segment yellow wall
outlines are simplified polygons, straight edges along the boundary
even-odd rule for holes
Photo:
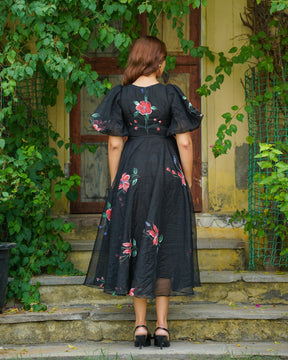
[[[248,191],[237,189],[235,181],[235,172],[237,164],[235,162],[235,150],[236,146],[242,145],[246,140],[248,126],[246,117],[242,124],[235,120],[238,130],[232,141],[232,148],[227,155],[223,155],[215,159],[212,153],[210,145],[215,142],[218,126],[225,121],[220,115],[230,110],[232,105],[244,106],[244,90],[240,80],[244,81],[244,75],[245,67],[242,65],[236,65],[230,77],[225,76],[225,80],[221,89],[206,98],[202,97],[202,111],[205,115],[205,119],[202,127],[202,161],[208,163],[208,179],[203,181],[204,208],[204,212],[219,213],[227,214],[247,206],[248,198]],[[242,35],[247,34],[248,30],[241,24],[240,14],[243,10],[247,0],[213,0],[208,2],[207,8],[202,8],[202,45],[207,45],[216,53],[223,51],[226,55],[231,47],[243,45],[243,36],[239,38]],[[215,66],[209,60],[204,59],[202,65],[202,83],[208,74],[213,75]]]
[[[48,107],[48,117],[52,125],[54,130],[59,133],[61,137],[57,140],[62,140],[67,144],[69,137],[69,126],[68,115],[65,109],[64,100],[64,96],[65,86],[62,81],[58,83],[58,89],[59,93],[55,107]],[[52,147],[54,145],[58,152],[58,159],[61,166],[63,170],[66,169],[69,163],[69,153],[64,146],[60,149],[50,139]],[[58,214],[63,214],[69,212],[69,206],[68,202],[64,196],[59,200],[55,201],[55,205],[53,209],[53,213]]]

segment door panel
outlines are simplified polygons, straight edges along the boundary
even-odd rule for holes
[[[78,97],[78,103],[73,109],[70,114],[70,134],[74,142],[79,145],[84,144],[97,144],[98,148],[95,154],[90,153],[87,149],[80,155],[72,154],[70,172],[79,174],[82,178],[79,199],[75,202],[71,202],[70,213],[89,213],[102,212],[106,195],[110,182],[109,175],[107,146],[108,136],[97,133],[92,127],[89,121],[90,116],[94,111],[102,99],[91,97],[84,87]],[[176,66],[174,70],[159,81],[166,84],[170,83],[178,85],[196,108],[200,109],[200,99],[195,91],[200,85],[200,64],[198,60],[182,53],[175,31],[172,31],[170,22],[164,17],[158,19],[158,27],[160,31],[158,37],[166,43],[169,54],[177,56]],[[97,71],[100,77],[107,78],[114,86],[122,83],[122,75],[123,69],[120,68],[115,57],[115,49],[109,49],[106,53],[100,55],[91,53],[89,62],[93,68]],[[202,207],[201,170],[201,129],[198,129],[192,133],[193,147],[193,194],[194,206],[196,211],[201,211]],[[199,44],[200,34],[200,10],[193,10],[185,23],[183,30],[186,36],[190,35],[190,39],[194,41],[196,45]],[[147,29],[147,24],[145,18],[142,18],[143,29]]]

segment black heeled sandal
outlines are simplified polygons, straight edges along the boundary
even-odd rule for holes
[[[155,329],[154,336],[154,345],[161,348],[162,349],[164,347],[169,347],[170,345],[170,335],[169,330],[163,327],[158,327]],[[156,335],[156,331],[159,329],[164,330],[168,333],[169,337],[169,339],[168,340],[168,336],[164,335]]]
[[[134,343],[135,347],[140,347],[141,350],[142,346],[145,347],[152,345],[151,344],[151,335],[148,330],[147,326],[143,325],[139,325],[135,327],[134,334]],[[135,335],[136,328],[137,329],[141,327],[143,327],[147,329],[147,334],[145,335]]]

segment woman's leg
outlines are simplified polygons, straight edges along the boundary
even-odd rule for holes
[[[139,325],[146,325],[146,317],[147,303],[147,299],[143,298],[138,298],[134,297],[133,300],[134,304],[135,318],[135,327]],[[143,327],[141,327],[137,329],[136,328],[135,335],[145,335],[147,334],[147,330]]]
[[[157,297],[156,298],[156,309],[157,317],[156,328],[159,327],[163,327],[167,329],[168,329],[168,325],[167,320],[169,304],[169,296],[159,296]],[[159,329],[156,331],[156,335],[163,335],[168,337],[169,340],[169,336],[165,330]]]

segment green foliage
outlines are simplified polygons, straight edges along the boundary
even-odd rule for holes
[[[66,180],[57,159],[57,151],[47,145],[47,130],[34,124],[27,128],[25,124],[27,119],[22,107],[14,109],[14,114],[6,121],[9,125],[9,132],[2,126],[0,133],[1,137],[0,162],[0,215],[1,241],[9,241],[18,244],[11,250],[9,275],[14,279],[9,284],[8,297],[22,301],[26,310],[32,309],[36,311],[45,310],[46,306],[40,302],[39,284],[32,285],[30,281],[32,276],[44,273],[53,274],[79,274],[79,271],[75,270],[72,263],[67,261],[67,254],[71,249],[70,244],[64,241],[61,235],[62,232],[70,232],[75,224],[69,223],[64,223],[62,219],[56,219],[51,216],[51,210],[54,204],[52,197],[53,192],[51,180],[55,182],[55,197],[59,198],[62,194],[75,194],[76,188],[80,183],[80,178],[75,175]],[[48,134],[54,138],[59,136],[49,128]]]
[[[287,240],[288,234],[288,162],[281,159],[284,153],[287,159],[288,151],[288,144],[280,142],[275,144],[260,144],[259,154],[254,157],[261,160],[257,163],[261,169],[267,169],[267,175],[257,171],[255,175],[254,174],[255,181],[259,183],[261,203],[261,211],[253,214],[249,213],[247,210],[237,211],[233,216],[231,220],[232,221],[243,219],[245,220],[244,232],[253,232],[255,237],[262,238],[272,232],[283,242]],[[272,209],[274,207],[278,208],[281,215],[282,221],[277,221],[275,213]],[[280,254],[284,255],[288,254],[288,248]]]

